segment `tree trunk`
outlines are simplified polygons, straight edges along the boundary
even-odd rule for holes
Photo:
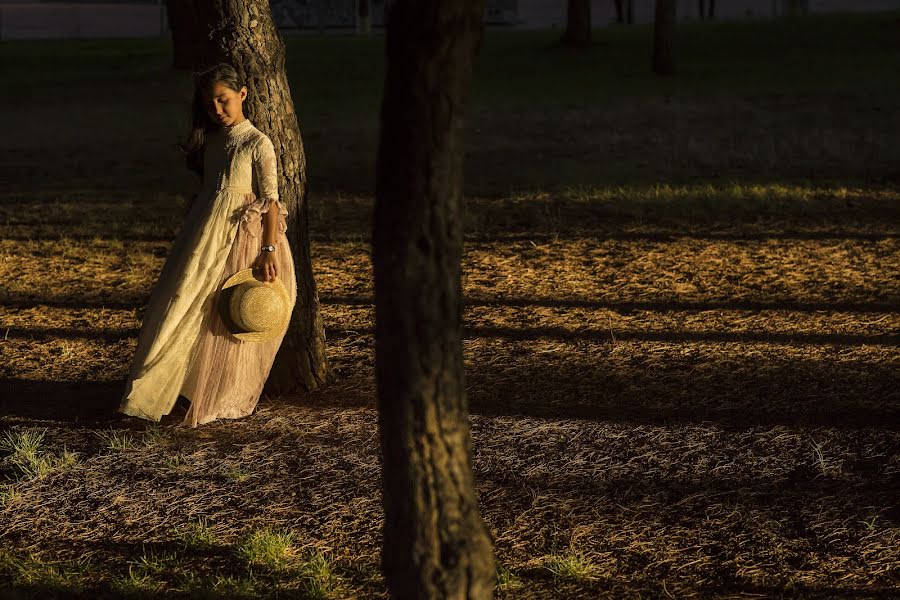
[[[788,14],[791,16],[805,15],[808,14],[808,0],[787,0],[788,8]]]
[[[698,16],[700,20],[704,20],[706,15],[706,4],[705,0],[698,0]]]
[[[660,75],[673,75],[676,70],[674,41],[677,5],[676,0],[656,0],[655,14],[653,55],[652,66],[653,72]]]
[[[634,24],[634,0],[626,0],[626,18],[627,24],[631,25]]]
[[[268,0],[218,0],[214,2],[193,1],[195,21],[204,24],[193,40],[196,52],[192,69],[201,70],[221,61],[231,64],[247,82],[248,94],[245,105],[254,125],[269,136],[275,147],[279,165],[279,194],[289,213],[287,234],[294,258],[298,289],[297,301],[287,333],[277,354],[266,386],[269,391],[281,393],[316,389],[327,381],[330,374],[325,354],[324,331],[316,285],[312,272],[308,223],[308,196],[305,153],[285,68],[285,46],[281,35],[273,21]]]
[[[366,34],[370,33],[371,29],[370,4],[370,0],[358,0],[358,9],[357,32],[361,34]]]
[[[462,186],[464,115],[475,55],[483,37],[483,0],[395,0],[387,20],[387,61],[376,170],[376,197],[372,241],[375,293],[376,373],[385,511],[382,566],[392,598],[406,600],[491,599],[496,576],[490,533],[481,518],[474,486],[462,347],[461,268],[463,207]]]
[[[567,17],[567,27],[561,41],[563,45],[574,47],[585,47],[591,44],[591,0],[568,0]]]
[[[616,15],[616,24],[624,24],[625,20],[624,7],[623,0],[614,0],[614,3]]]
[[[198,0],[166,0],[166,14],[173,41],[173,49],[172,68],[185,70],[194,69],[195,65],[208,63],[211,58],[207,55],[208,45],[204,36],[205,28],[199,19]]]
[[[709,20],[713,20],[715,17],[715,12],[716,0],[709,0],[709,3],[707,17]]]

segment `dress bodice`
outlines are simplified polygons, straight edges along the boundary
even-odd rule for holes
[[[277,230],[283,235],[287,229],[287,209],[279,197],[277,163],[273,142],[269,137],[257,129],[247,118],[234,126],[217,128],[207,133],[204,155],[203,194],[207,200],[208,210],[227,213],[231,223],[239,222],[246,233],[254,235],[255,228],[250,224],[275,205],[280,213]]]
[[[246,117],[243,121],[233,126],[223,126],[208,132],[204,153],[204,174],[203,187],[205,191],[213,194],[224,189],[252,191],[258,198],[267,198],[273,200],[278,198],[278,185],[275,152],[270,138],[257,129]]]

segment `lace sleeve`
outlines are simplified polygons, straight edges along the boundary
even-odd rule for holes
[[[262,218],[262,214],[268,212],[274,203],[278,208],[277,231],[284,235],[287,230],[287,217],[288,212],[284,204],[280,199],[278,189],[278,181],[277,162],[273,144],[268,136],[263,136],[252,150],[252,163],[258,190],[253,201],[241,207],[239,219],[241,228],[248,236],[258,236],[262,232],[259,222]]]
[[[265,213],[269,210],[273,202],[277,205],[282,215],[287,215],[287,210],[279,196],[277,162],[273,144],[269,136],[263,136],[254,148],[253,157],[253,164],[259,187],[259,199],[263,202],[259,212]]]

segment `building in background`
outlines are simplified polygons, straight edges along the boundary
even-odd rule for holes
[[[0,39],[149,37],[169,35],[165,14],[165,3],[161,0],[80,0],[65,2],[49,2],[38,0],[0,0]],[[285,33],[356,33],[357,0],[270,0],[274,18]],[[485,0],[485,23],[492,27],[541,28],[564,27],[567,0]],[[752,18],[768,18],[786,13],[790,5],[796,5],[799,0],[718,0],[716,4],[716,20],[730,20]],[[900,0],[802,0],[809,12],[868,12],[900,10]],[[617,21],[613,0],[592,0],[592,22],[595,27],[607,26]],[[652,21],[655,0],[633,0],[635,23],[648,23]],[[383,28],[385,10],[392,0],[370,0],[371,25],[377,30]],[[698,2],[694,0],[679,1],[679,19],[694,20],[698,18]]]

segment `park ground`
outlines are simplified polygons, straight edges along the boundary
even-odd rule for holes
[[[594,48],[580,52],[555,48],[553,32],[490,32],[478,58],[467,132],[464,344],[477,492],[498,559],[498,598],[894,598],[900,596],[900,117],[900,14],[685,26],[680,29],[680,75],[661,81],[648,74],[651,31],[646,27],[598,29]],[[170,48],[161,41],[6,42],[0,48],[4,69],[2,158],[6,181],[0,193],[0,462],[0,583],[3,597],[377,598],[387,596],[379,570],[382,513],[373,373],[373,307],[369,236],[383,58],[383,38],[289,38],[288,72],[308,154],[313,259],[335,380],[314,394],[263,398],[251,417],[184,430],[176,413],[155,424],[115,414],[146,301],[195,183],[173,145],[184,133],[190,79],[169,69]]]

